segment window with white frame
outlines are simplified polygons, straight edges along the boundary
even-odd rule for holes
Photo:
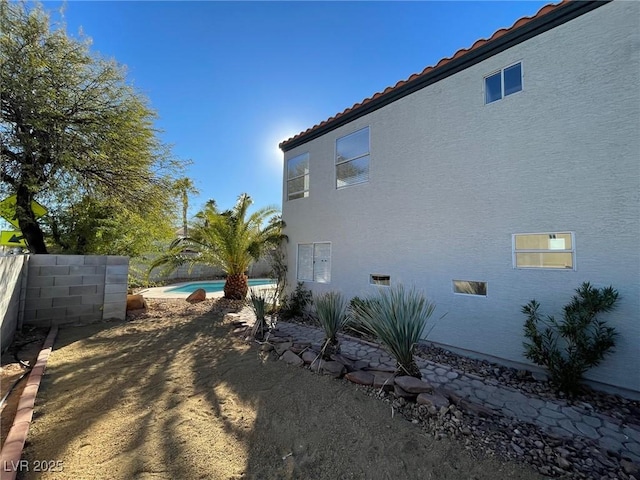
[[[310,281],[320,283],[330,283],[331,253],[331,245],[327,242],[318,243],[298,244],[297,273],[297,279],[301,281]]]
[[[287,165],[287,199],[290,200],[307,197],[309,196],[309,153],[304,153],[288,160]]]
[[[485,77],[484,81],[485,85],[485,105],[501,99],[507,96],[521,91],[523,87],[522,76],[522,65],[520,62],[502,69],[499,71]]]
[[[340,188],[361,183],[368,182],[369,178],[370,138],[369,127],[367,127],[336,140],[336,188]]]
[[[540,233],[516,234],[512,235],[513,265],[514,268],[570,269],[575,270],[575,240],[573,232],[554,232],[550,233]]]

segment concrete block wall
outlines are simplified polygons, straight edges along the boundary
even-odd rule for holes
[[[3,353],[13,340],[18,325],[20,308],[20,293],[22,288],[23,272],[27,257],[22,255],[14,255],[10,256],[0,256],[0,346]]]
[[[124,319],[126,314],[126,300],[128,280],[128,257],[116,256],[46,255],[31,255],[29,260],[26,287],[23,291],[24,304],[22,318],[25,325],[45,326],[69,324],[88,323],[111,319]]]

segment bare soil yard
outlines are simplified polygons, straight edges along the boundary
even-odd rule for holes
[[[428,479],[539,479],[538,475],[524,465],[475,456],[456,442],[445,439],[438,441],[398,415],[392,418],[389,406],[349,382],[321,376],[280,362],[232,335],[233,324],[223,321],[223,312],[239,305],[211,300],[193,306],[181,301],[151,301],[150,312],[130,322],[97,324],[60,330],[38,397],[35,414],[24,455],[31,471],[23,471],[18,478],[71,479]],[[33,472],[36,463],[58,471]]]

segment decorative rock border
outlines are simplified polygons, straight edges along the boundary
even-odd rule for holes
[[[378,345],[340,334],[341,355],[335,355],[327,364],[336,362],[344,366],[344,378],[367,389],[368,394],[391,404],[392,413],[400,413],[413,423],[419,423],[436,438],[454,437],[461,439],[467,449],[524,461],[544,475],[567,478],[640,480],[640,419],[622,420],[600,412],[587,403],[571,404],[564,399],[545,398],[448,365],[420,358],[416,359],[425,381],[419,385],[432,390],[418,393],[408,391],[412,381],[393,376],[395,365],[389,354]],[[319,373],[341,377],[320,362],[319,354],[324,335],[318,327],[279,321],[268,342],[261,347],[264,352],[274,349],[280,359],[299,366],[319,363],[313,370]],[[245,308],[235,319],[249,323],[253,322],[252,313]]]
[[[59,328],[55,325],[50,331],[44,342],[35,364],[28,377],[26,385],[22,393],[18,404],[14,421],[0,453],[0,480],[14,480],[18,473],[20,462],[33,414],[36,396]]]

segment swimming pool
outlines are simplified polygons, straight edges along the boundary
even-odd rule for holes
[[[219,281],[206,281],[189,283],[165,290],[165,292],[180,293],[191,293],[198,289],[202,288],[208,293],[220,292],[223,291],[225,282],[223,279]],[[276,282],[271,279],[248,279],[249,287],[250,287],[274,284]]]

